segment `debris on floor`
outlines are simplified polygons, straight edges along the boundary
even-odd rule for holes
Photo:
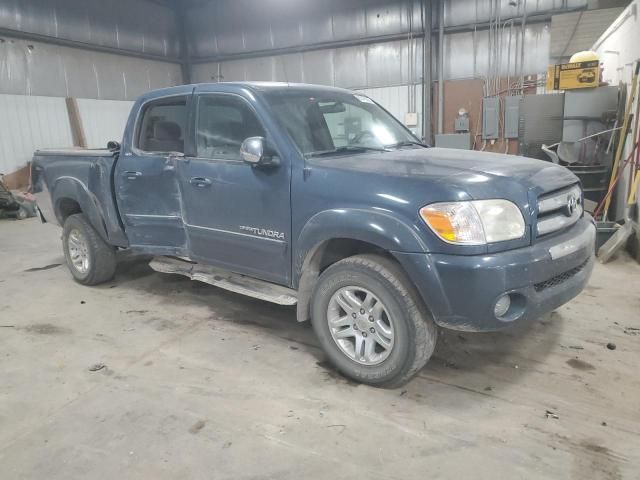
[[[199,432],[205,427],[206,423],[204,420],[198,420],[196,423],[189,428],[189,433],[193,434],[197,434]]]
[[[545,414],[546,418],[548,418],[559,419],[559,416],[557,414],[550,410],[546,410]]]
[[[97,363],[92,365],[87,369],[91,372],[96,372],[106,368],[106,365],[102,363]]]

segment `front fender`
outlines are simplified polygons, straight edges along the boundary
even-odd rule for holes
[[[367,242],[388,251],[409,252],[424,252],[428,251],[417,227],[409,222],[403,221],[388,211],[380,210],[347,208],[326,210],[318,213],[308,220],[299,235],[296,247],[296,257],[294,261],[294,277],[298,278],[304,264],[305,259],[318,246],[331,239],[349,239]]]

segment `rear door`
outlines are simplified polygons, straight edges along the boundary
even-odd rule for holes
[[[280,155],[280,164],[275,167],[254,167],[242,161],[240,154],[240,145],[247,137],[262,136],[274,147],[270,133],[254,108],[243,96],[229,93],[202,93],[194,96],[195,112],[195,136],[196,154],[178,162],[179,176],[183,193],[185,219],[192,258],[223,267],[232,271],[287,285],[290,278],[290,167],[286,159]]]
[[[131,143],[125,146],[123,153],[117,161],[114,177],[118,207],[121,213],[127,237],[132,246],[144,246],[146,251],[153,251],[160,254],[182,254],[186,244],[186,236],[182,219],[180,190],[177,175],[177,163],[183,158],[188,114],[191,95],[179,95],[151,100],[143,105],[135,123],[128,126],[133,129]]]

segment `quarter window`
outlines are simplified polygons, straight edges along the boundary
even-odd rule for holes
[[[187,97],[173,97],[152,102],[145,107],[139,129],[137,146],[141,150],[148,152],[159,152],[163,153],[176,152],[184,153],[184,138],[187,115]]]
[[[201,97],[198,102],[197,141],[198,157],[216,159],[240,160],[240,146],[245,139],[256,136],[265,136],[264,130],[254,112],[245,101],[240,98],[228,95],[210,95]]]

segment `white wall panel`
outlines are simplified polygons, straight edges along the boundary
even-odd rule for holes
[[[72,137],[64,98],[0,94],[0,173],[9,174],[25,166],[31,159],[34,151],[41,148],[51,148],[68,147],[73,145]]]
[[[635,63],[640,57],[640,0],[634,0],[620,15],[595,43],[592,48],[600,57],[600,61],[603,65],[603,80],[609,82],[610,85],[616,85],[620,82],[626,83],[629,92]],[[617,188],[617,201],[618,207],[615,218],[619,219],[623,217],[625,201],[628,194],[625,188]],[[627,138],[626,149],[622,157],[626,158],[630,152],[633,143],[631,138]],[[628,185],[628,168],[624,176],[618,184],[622,185]],[[637,196],[637,203],[640,208],[640,187]],[[635,112],[635,116],[640,115],[640,112]]]
[[[377,88],[357,89],[359,91],[373,99],[387,110],[402,123],[404,124],[405,114],[411,112],[417,112],[419,116],[417,128],[409,127],[418,137],[422,136],[421,130],[422,108],[422,90],[421,85],[401,85],[397,86]],[[409,107],[409,89],[412,89],[412,96],[415,89],[415,109]]]
[[[445,35],[444,50],[444,79],[456,79],[476,77],[486,77],[489,73],[489,62],[490,52],[489,31],[485,31],[453,33]],[[549,62],[550,42],[550,29],[548,23],[538,23],[525,27],[524,60],[524,74],[534,74],[546,71]],[[521,32],[521,27],[515,26],[511,33],[511,49],[509,55],[509,28],[504,29],[498,40],[501,49],[499,74],[503,75],[519,73]]]
[[[78,99],[77,104],[87,143],[87,148],[105,148],[108,141],[115,140],[121,143],[125,126],[132,106],[134,102],[128,101],[99,100],[91,99]]]

